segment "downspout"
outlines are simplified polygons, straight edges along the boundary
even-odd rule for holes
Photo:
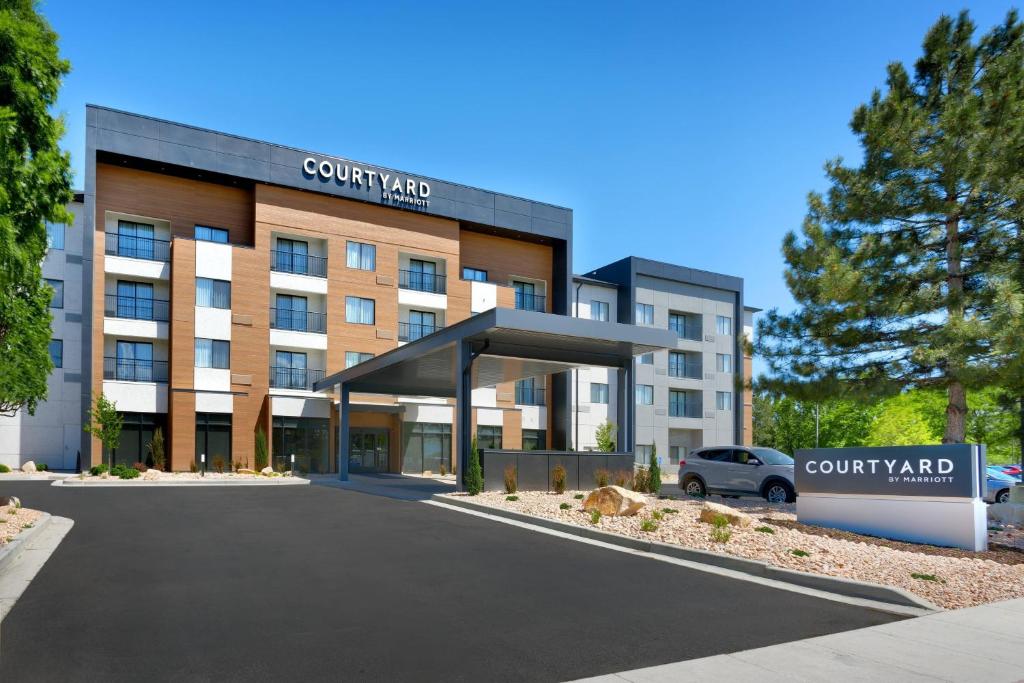
[[[574,414],[574,419],[575,423],[574,430],[574,435],[573,450],[580,451],[579,432],[579,409],[580,399],[578,375],[579,370],[577,368],[573,370],[574,376],[575,397]],[[579,318],[579,295],[583,282],[581,281],[577,283],[575,297],[574,317]]]

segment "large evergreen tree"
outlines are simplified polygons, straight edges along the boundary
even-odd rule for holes
[[[927,33],[912,76],[900,62],[889,65],[886,92],[877,92],[854,112],[851,127],[863,149],[863,162],[853,167],[838,159],[825,165],[830,188],[826,194],[811,193],[802,236],[791,233],[783,240],[787,283],[799,307],[791,315],[772,310],[760,321],[757,348],[771,371],[761,386],[812,400],[837,395],[882,397],[909,388],[937,388],[947,394],[944,442],[964,441],[968,388],[997,382],[1008,361],[994,355],[998,334],[992,318],[999,285],[995,273],[1008,262],[1015,207],[1024,175],[1024,71],[1022,25],[1013,11],[1005,22],[975,42],[975,28],[965,11],[955,19],[943,16]]]
[[[0,0],[0,412],[10,414],[25,406],[32,413],[38,401],[46,396],[48,375],[53,366],[48,351],[51,318],[48,308],[53,291],[42,281],[41,264],[47,248],[45,222],[69,223],[71,217],[65,206],[72,200],[69,156],[59,150],[58,142],[63,132],[63,120],[50,114],[63,76],[69,71],[69,63],[59,57],[56,34],[36,11],[33,0]]]

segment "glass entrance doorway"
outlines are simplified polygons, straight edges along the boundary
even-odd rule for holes
[[[350,429],[349,458],[349,470],[355,472],[388,472],[389,435],[387,430],[379,429]]]

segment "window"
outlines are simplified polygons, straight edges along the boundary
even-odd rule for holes
[[[674,390],[670,390],[669,395],[669,415],[673,417],[700,417],[701,406],[700,405],[700,394],[694,391]]]
[[[109,465],[113,466],[118,464],[129,465],[139,462],[143,462],[152,465],[151,455],[147,453],[147,446],[152,440],[154,432],[157,427],[162,427],[166,435],[165,414],[139,413],[122,412],[123,422],[120,438],[117,445],[109,455]]]
[[[524,451],[543,450],[546,448],[546,434],[545,430],[524,429],[522,432],[522,447]]]
[[[638,364],[643,365],[653,365],[654,361],[654,356],[652,351],[651,353],[641,354],[637,359]]]
[[[304,332],[308,330],[308,314],[306,297],[289,295],[276,294],[276,307],[274,311],[273,328]],[[322,331],[313,329],[308,331]]]
[[[671,377],[695,379],[700,379],[701,373],[701,366],[700,355],[696,353],[678,352],[669,352],[669,365],[668,372]]]
[[[477,445],[479,449],[502,449],[502,426],[478,425],[477,432]]]
[[[371,353],[347,351],[345,354],[345,369],[349,368],[373,358],[374,354]]]
[[[602,321],[609,321],[609,303],[607,302],[592,300],[590,303],[590,308],[591,320]]]
[[[716,368],[717,372],[726,373],[733,373],[733,356],[730,354],[716,354]]]
[[[590,402],[594,404],[608,404],[609,400],[609,386],[605,383],[590,383]]]
[[[331,459],[329,451],[330,431],[329,419],[320,418],[284,417],[274,416],[272,422],[272,441],[273,465],[276,470],[288,470],[292,468],[291,455],[295,455],[295,468],[297,472],[325,473],[330,469]]]
[[[45,279],[46,282],[54,291],[50,304],[50,307],[56,309],[63,309],[64,305],[64,284],[63,280],[53,279]]]
[[[702,333],[701,317],[695,314],[675,313],[669,313],[669,329],[674,331],[678,335],[683,338],[693,340],[700,340]]]
[[[283,238],[277,238],[277,248],[273,255],[274,257],[273,268],[278,271],[304,275],[309,274],[310,262],[308,251],[308,243],[304,241],[294,240]],[[324,274],[315,271],[312,275],[324,276]]]
[[[211,227],[196,225],[194,235],[195,240],[213,242],[226,244],[228,241],[228,230],[221,228]]]
[[[716,408],[723,411],[732,409],[732,392],[724,391],[716,392]]]
[[[116,255],[125,257],[152,260],[156,258],[154,234],[154,225],[146,224],[120,220],[118,222]]]
[[[160,362],[153,362],[153,344],[148,342],[136,342],[117,340],[116,345],[116,358],[111,360],[112,369],[109,373],[109,378],[123,381],[158,382],[166,381],[166,361]],[[108,374],[105,361],[104,379],[108,378]]]
[[[635,455],[636,463],[642,465],[649,465],[651,458],[653,449],[652,445],[643,445],[637,444],[635,447]]]
[[[513,281],[512,285],[514,289],[515,299],[515,309],[545,312],[545,297],[537,294],[535,284],[530,282]]]
[[[482,282],[487,282],[488,278],[488,274],[486,270],[479,269],[468,267],[464,267],[462,270],[462,278],[466,280]]]
[[[650,385],[637,384],[636,387],[636,403],[642,405],[653,405],[654,386]]]
[[[205,469],[213,471],[218,466],[227,471],[231,471],[231,442],[232,414],[206,413],[196,412],[195,439],[195,461],[198,466],[204,467],[201,456],[205,455]]]
[[[309,390],[307,371],[307,355],[301,352],[276,351],[272,370],[271,387],[278,388],[304,390]]]
[[[221,309],[230,309],[231,305],[231,284],[229,281],[217,280],[206,278],[196,278],[196,306],[201,307],[209,307]]]
[[[346,267],[370,271],[375,271],[375,245],[349,241],[347,244],[347,258]]]
[[[195,338],[195,367],[203,368],[230,369],[230,342],[221,340],[215,340],[203,338]]]
[[[636,319],[635,324],[640,325],[654,325],[654,307],[650,304],[636,303],[635,314]]]
[[[410,259],[407,271],[400,271],[399,287],[418,291],[440,293],[445,293],[445,282],[443,277],[437,276],[437,266],[436,262],[417,259]]]
[[[669,463],[672,465],[678,465],[680,461],[681,456],[685,457],[686,453],[686,447],[676,445],[670,446],[669,459]]]
[[[515,386],[515,403],[521,405],[544,405],[544,388],[537,388],[535,378],[526,378],[528,379],[517,380]]]
[[[65,250],[65,225],[61,223],[52,223],[48,221],[45,224],[47,240],[47,249]]]
[[[373,299],[368,299],[356,297],[346,297],[346,322],[350,323],[371,325],[375,324],[375,303]]]
[[[700,452],[699,457],[706,460],[720,462],[731,462],[732,458],[732,449],[713,449]]]
[[[716,316],[716,331],[718,335],[732,335],[732,318],[727,316]]]
[[[437,330],[436,319],[436,315],[434,312],[411,310],[409,312],[408,323],[399,323],[399,341],[414,341],[430,334]]]
[[[402,457],[402,471],[409,473],[421,473],[425,471],[440,472],[442,465],[450,470],[452,447],[451,424],[429,423],[404,423],[405,446]]]
[[[51,339],[48,348],[51,359],[55,368],[63,368],[63,341],[59,339]]]
[[[162,308],[159,312],[154,310],[153,285],[149,283],[119,280],[117,284],[116,307],[116,316],[120,318],[126,318],[142,320],[167,320],[166,302],[162,302]]]

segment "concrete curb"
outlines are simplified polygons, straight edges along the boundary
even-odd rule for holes
[[[87,482],[76,478],[72,479],[64,479],[51,482],[51,486],[78,488],[111,487],[159,487],[218,486],[222,487],[243,486],[293,486],[310,485],[310,480],[299,477],[275,477],[261,480],[224,480],[220,479],[200,480],[152,481],[110,479],[97,482]]]
[[[873,601],[935,612],[945,611],[932,603],[903,589],[866,582],[774,567],[765,562],[718,553],[634,538],[574,525],[558,521],[474,503],[464,499],[435,494],[431,497],[432,501],[522,522],[568,534],[630,549],[716,567],[851,598]]]
[[[33,524],[32,528],[23,530],[11,542],[0,548],[0,575],[4,574],[11,564],[17,560],[26,548],[29,541],[34,537],[42,532],[49,524],[52,518],[49,513],[43,512],[38,521]]]

